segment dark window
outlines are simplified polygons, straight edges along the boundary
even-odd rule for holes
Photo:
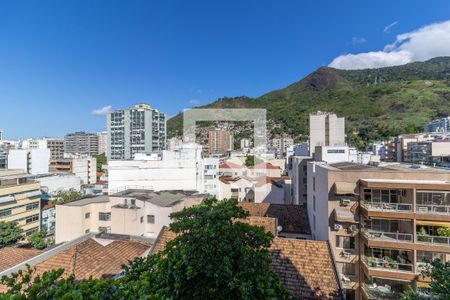
[[[111,213],[109,212],[107,213],[103,212],[99,212],[99,220],[102,221],[107,221],[111,220]]]
[[[30,216],[26,218],[26,224],[32,223],[38,221],[39,219],[39,214],[35,214],[37,215]]]
[[[152,224],[156,223],[155,222],[155,216],[153,215],[147,215],[147,223]]]
[[[89,213],[85,213],[85,219],[89,219],[90,217],[90,213],[88,212]]]

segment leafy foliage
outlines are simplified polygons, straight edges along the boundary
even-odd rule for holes
[[[95,156],[96,160],[96,170],[97,172],[101,172],[102,170],[102,165],[108,164],[107,163],[107,158],[104,152],[100,154]]]
[[[64,270],[54,270],[39,276],[34,275],[32,269],[21,271],[9,277],[2,278],[2,283],[8,285],[8,292],[0,296],[17,299],[189,299],[291,299],[290,294],[280,283],[276,274],[271,270],[268,250],[273,237],[261,228],[244,223],[237,220],[247,217],[248,213],[238,206],[235,200],[218,201],[214,199],[209,199],[200,205],[188,208],[171,215],[174,221],[169,228],[179,236],[167,243],[165,250],[144,258],[139,257],[123,268],[122,277],[117,279],[91,279],[76,281],[73,276],[64,279],[60,277]]]
[[[426,62],[420,62],[397,66],[377,69],[355,70],[341,70],[325,67],[320,68],[303,79],[285,88],[271,92],[255,99],[245,97],[229,98],[223,98],[204,107],[213,108],[267,108],[267,118],[283,126],[268,130],[279,130],[295,136],[308,134],[308,117],[309,113],[317,110],[332,111],[341,116],[345,116],[348,139],[361,149],[370,141],[381,140],[403,133],[411,133],[420,131],[424,123],[432,118],[444,116],[450,114],[450,57],[434,58]],[[182,129],[182,113],[168,120],[168,135],[176,135]]]
[[[263,162],[263,160],[259,158],[254,156],[255,155],[248,155],[244,163],[246,167],[248,167],[256,165]]]
[[[30,235],[27,239],[31,244],[33,248],[39,249],[43,249],[47,247],[47,243],[46,238],[47,233],[46,229],[42,229],[40,230],[39,230]]]
[[[82,199],[83,195],[79,192],[72,188],[67,191],[59,191],[55,198],[54,204],[60,204],[77,200]]]
[[[22,229],[18,226],[17,222],[7,222],[1,221],[0,224],[0,248],[13,244],[20,240],[22,237]]]

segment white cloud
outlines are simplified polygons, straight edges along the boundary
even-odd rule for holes
[[[395,26],[400,22],[396,21],[386,26],[383,30],[384,33],[389,33],[391,28]]]
[[[201,102],[197,99],[192,99],[188,101],[190,103],[188,104],[195,105],[200,105]]]
[[[352,40],[352,44],[362,44],[367,42],[368,41],[364,38],[360,37],[353,37]]]
[[[405,64],[410,62],[419,61],[423,61],[440,56],[450,56],[450,20],[444,22],[431,24],[414,31],[397,35],[395,43],[386,45],[383,50],[354,54],[347,54],[336,57],[328,66],[341,69],[354,69],[375,68]]]
[[[105,115],[112,111],[112,106],[110,105],[106,106],[105,106],[98,109],[94,109],[91,113],[91,114],[96,115]]]

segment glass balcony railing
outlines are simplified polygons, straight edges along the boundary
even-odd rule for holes
[[[380,269],[388,271],[414,272],[413,264],[409,263],[401,263],[393,259],[387,257],[381,258],[363,256],[363,260],[367,267],[372,268]]]
[[[450,246],[450,237],[442,236],[421,235],[420,235],[417,235],[416,237],[416,241],[420,243],[424,243],[431,244],[439,245]]]
[[[370,240],[374,240],[390,242],[413,242],[413,235],[408,233],[391,232],[387,232],[379,231],[368,229],[363,229],[363,232],[366,237]]]
[[[408,212],[412,211],[412,204],[404,203],[393,203],[373,202],[364,202],[363,204],[368,210],[383,211],[391,211]]]
[[[444,205],[424,204],[416,204],[416,211],[417,213],[436,214],[450,214],[450,206]]]

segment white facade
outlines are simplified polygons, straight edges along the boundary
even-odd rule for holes
[[[35,181],[39,182],[41,186],[41,189],[50,194],[55,194],[61,191],[66,191],[74,188],[77,192],[81,190],[81,180],[78,176],[70,174],[48,174],[50,175],[35,177]]]
[[[104,132],[99,132],[97,133],[98,139],[98,154],[103,154],[103,153],[107,155],[107,131],[102,131]]]
[[[8,157],[8,169],[21,169],[30,174],[34,175],[45,174],[49,173],[50,150],[45,148],[40,148],[36,149],[15,149],[9,150]]]
[[[162,153],[142,154],[137,154],[134,160],[113,160],[109,161],[108,170],[109,192],[128,186],[137,186],[152,189],[156,191],[167,190],[194,190],[203,193],[207,192],[215,195],[218,193],[212,190],[212,186],[217,176],[219,160],[211,158],[201,159],[202,148],[200,145],[190,144],[184,144],[178,150],[172,151],[162,151]],[[205,172],[206,164],[209,169]],[[209,188],[204,188],[206,183]]]
[[[318,112],[310,114],[309,118],[310,130],[310,140],[309,144],[310,148],[310,155],[312,155],[314,151],[316,146],[341,146],[345,145],[345,118],[339,118],[333,113],[326,112],[322,112],[318,111]]]
[[[81,157],[79,158],[73,158],[72,161],[72,173],[76,176],[80,178],[82,184],[92,184],[96,183],[97,180],[96,175],[96,158],[92,157]]]

